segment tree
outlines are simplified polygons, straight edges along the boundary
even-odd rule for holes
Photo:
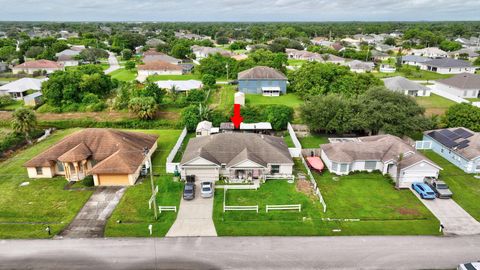
[[[204,74],[202,77],[202,84],[207,87],[211,87],[215,86],[216,82],[216,77],[210,74]]]
[[[391,46],[396,46],[396,42],[395,38],[391,37],[387,37],[384,42],[384,44]]]
[[[445,40],[441,42],[439,48],[445,51],[454,51],[458,50],[462,48],[462,46],[459,42],[453,41]]]
[[[43,47],[37,46],[32,46],[25,52],[25,56],[28,58],[38,58],[36,57],[43,53],[44,49]]]
[[[129,102],[129,107],[130,111],[136,114],[138,118],[142,119],[143,120],[153,119],[157,111],[158,107],[158,106],[153,97],[134,97],[136,98],[132,98]]]
[[[32,142],[30,136],[31,132],[34,131],[36,126],[37,122],[36,116],[33,110],[28,108],[19,108],[13,113],[12,126],[12,127],[16,132],[24,134],[25,138],[30,145]]]
[[[221,36],[216,39],[216,43],[220,45],[228,44],[229,42],[229,41],[228,37],[222,36]]]
[[[480,66],[480,57],[478,57],[474,60],[473,64],[477,66]]]
[[[181,114],[182,123],[186,127],[188,131],[193,131],[195,130],[197,125],[201,120],[201,118],[199,114],[199,107],[196,105],[191,105],[183,109],[183,110]]]
[[[18,53],[16,52],[16,48],[12,46],[6,46],[0,48],[0,61],[10,62],[17,58],[18,58]]]
[[[162,103],[163,99],[164,95],[165,97],[166,91],[163,89],[159,88],[159,86],[154,82],[149,82],[141,89],[136,90],[135,92],[137,97],[152,97],[154,101],[158,104]]]
[[[274,68],[286,74],[286,67],[288,63],[288,56],[284,53],[274,53],[268,50],[263,49],[259,49],[250,53],[247,59],[239,63],[239,70],[243,70],[257,66],[266,66]]]
[[[456,104],[452,106],[446,111],[444,121],[447,127],[464,127],[469,129],[473,131],[480,132],[480,108],[472,105],[468,103],[459,103],[461,104]]]
[[[262,113],[264,118],[266,122],[270,122],[274,130],[285,130],[289,121],[290,123],[293,119],[294,110],[290,107],[285,105],[276,104],[274,105],[268,105],[264,108]]]
[[[122,59],[125,60],[129,60],[133,57],[133,53],[132,50],[128,49],[124,49],[121,51]]]
[[[92,63],[97,63],[99,58],[108,58],[109,55],[108,54],[105,50],[97,48],[88,48],[83,50],[82,50],[79,55],[79,58],[85,61]]]
[[[200,103],[205,101],[206,97],[206,92],[203,90],[197,89],[192,90],[188,91],[186,98],[186,101],[190,103]]]
[[[183,59],[188,58],[186,57],[192,53],[192,51],[190,47],[191,45],[189,41],[185,40],[178,40],[178,41],[174,43],[170,52],[171,55],[176,58]]]
[[[227,77],[227,65],[228,67],[229,78],[235,77],[238,72],[238,63],[235,59],[216,53],[218,54],[211,55],[199,61],[201,65],[196,68],[202,75],[207,74],[213,75],[217,78],[222,77]]]
[[[135,69],[136,65],[137,64],[133,61],[127,61],[125,64],[125,69],[130,70],[131,70]]]

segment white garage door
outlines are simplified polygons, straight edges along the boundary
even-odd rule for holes
[[[412,183],[417,182],[423,182],[424,178],[427,176],[431,176],[436,177],[436,174],[434,173],[422,173],[408,172],[408,171],[402,176],[401,177],[401,187],[409,187]]]
[[[213,182],[218,180],[219,174],[218,176],[218,172],[216,169],[208,168],[190,168],[185,170],[187,176],[188,175],[195,175],[195,177],[196,181],[200,182],[205,181],[211,181]]]

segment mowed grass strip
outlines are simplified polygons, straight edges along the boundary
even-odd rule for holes
[[[247,94],[246,97],[246,103],[252,105],[269,105],[274,104],[285,105],[294,108],[298,108],[304,102],[295,94],[291,93],[287,93],[276,97],[264,96],[260,94]]]

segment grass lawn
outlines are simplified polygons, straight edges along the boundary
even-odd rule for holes
[[[308,62],[307,60],[293,59],[288,59],[288,65],[291,66],[302,66],[303,64]]]
[[[465,99],[471,102],[480,102],[480,98],[467,98]]]
[[[201,76],[194,74],[187,74],[183,75],[157,75],[149,76],[148,79],[149,81],[153,81],[153,82],[157,81],[166,80],[201,80]]]
[[[63,177],[58,177],[51,179],[40,179],[34,180],[28,178],[26,170],[22,165],[31,158],[40,153],[65,136],[75,131],[74,129],[57,131],[51,136],[45,140],[26,149],[21,151],[16,155],[0,164],[0,175],[2,175],[0,182],[0,238],[47,238],[49,237],[45,231],[47,225],[51,227],[52,236],[59,233],[74,217],[91,195],[92,191],[67,191],[62,189],[67,182]],[[31,182],[28,186],[20,187],[21,182]]]
[[[16,100],[12,102],[14,103],[1,107],[0,108],[1,110],[12,111],[13,111],[24,106],[24,104],[23,100]]]
[[[0,77],[0,82],[9,82],[14,81],[19,79],[20,78],[10,77]]]
[[[423,97],[415,97],[415,99],[419,105],[420,105],[426,108],[426,114],[429,115],[440,115],[444,114],[449,107],[454,105],[458,103],[453,101],[432,93],[431,96]]]
[[[480,179],[475,179],[473,174],[468,174],[463,171],[439,155],[432,151],[425,151],[424,154],[430,159],[444,169],[440,172],[440,176],[439,178],[447,183],[453,193],[453,199],[463,208],[478,221],[480,221],[480,205],[479,201],[480,193]]]
[[[226,112],[232,109],[233,108],[234,100],[234,95],[236,91],[235,86],[231,85],[222,85],[216,90],[212,90],[208,99],[208,103],[214,108]]]
[[[173,162],[180,162],[182,158],[183,154],[190,139],[195,137],[197,135],[194,133],[187,133],[187,134],[183,141],[181,146],[177,152],[173,160]]]
[[[285,132],[284,136],[282,137],[284,137],[284,141],[285,141],[288,147],[294,148],[295,146],[291,138],[291,137],[288,132]]]
[[[127,70],[123,68],[121,68],[119,69],[114,71],[110,73],[111,77],[120,81],[132,81],[136,79],[137,75],[136,70]]]
[[[148,225],[153,224],[153,236],[164,236],[175,220],[177,214],[173,212],[165,212],[159,215],[159,219],[155,222],[154,217],[153,210],[148,209],[148,201],[151,195],[151,189],[149,177],[148,177],[134,186],[129,187],[121,201],[113,213],[107,224],[105,232],[106,236],[111,236],[144,237],[149,236]],[[157,151],[154,154],[152,161],[156,185],[159,185],[159,192],[157,196],[157,201],[158,205],[171,206],[179,206],[183,186],[182,183],[173,181],[173,175],[165,173],[165,166],[166,158],[175,144],[182,130],[142,130],[142,132],[159,135]],[[121,219],[121,223],[116,222]]]
[[[13,132],[13,130],[9,128],[1,127],[0,128],[0,141],[2,140]]]
[[[302,148],[319,148],[320,144],[324,144],[329,143],[328,138],[328,137],[324,135],[320,135],[312,134],[310,135],[311,136],[298,138],[302,146]]]
[[[272,97],[264,96],[260,94],[247,94],[246,97],[246,103],[252,105],[276,104],[280,104],[295,108],[299,107],[303,102],[297,95],[290,93],[286,94],[285,94],[278,97]]]
[[[434,72],[423,70],[417,70],[416,67],[410,66],[409,68],[407,65],[409,72],[399,71],[397,70],[396,72],[392,73],[388,73],[372,72],[373,75],[379,78],[384,78],[398,76],[402,76],[412,80],[435,80],[448,78],[454,76],[450,74],[441,74]]]

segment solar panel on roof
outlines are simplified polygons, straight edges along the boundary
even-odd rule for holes
[[[439,132],[438,131],[434,131],[428,134],[428,135],[442,144],[449,148],[453,148],[454,146],[458,145],[456,142],[450,139]]]
[[[467,147],[469,146],[469,142],[468,140],[464,140],[460,142],[457,147],[458,149],[462,149]]]
[[[474,134],[462,128],[459,128],[453,131],[460,136],[465,139],[470,137],[474,135]]]
[[[439,133],[451,140],[455,140],[461,138],[461,136],[449,130],[445,129],[446,130],[440,130]]]

